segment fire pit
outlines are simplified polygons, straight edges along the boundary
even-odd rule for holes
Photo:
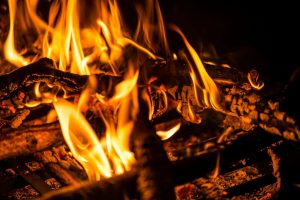
[[[299,131],[297,109],[293,107],[295,101],[291,95],[299,80],[299,68],[289,67],[280,83],[268,75],[261,64],[271,65],[272,61],[267,54],[263,44],[250,46],[251,41],[237,40],[234,47],[220,39],[216,30],[210,36],[211,26],[194,22],[183,25],[188,20],[185,16],[179,18],[176,14],[181,8],[183,13],[190,11],[192,17],[194,10],[189,2],[180,8],[178,2],[162,2],[147,0],[143,2],[93,1],[80,2],[75,0],[27,1],[12,0],[1,4],[1,26],[0,93],[0,171],[1,199],[196,199],[273,199],[299,195],[299,176],[297,172],[300,165]],[[205,3],[203,16],[216,7]],[[178,26],[168,22],[175,20],[190,34],[186,35]],[[197,34],[204,38],[200,51],[196,47],[199,39]],[[223,11],[218,7],[216,16],[223,16]],[[231,6],[232,17],[239,16]],[[264,58],[257,56],[259,47]],[[230,16],[222,22],[233,21]],[[229,32],[224,31],[225,39]],[[192,26],[198,26],[192,31]],[[256,68],[250,66],[258,64]]]

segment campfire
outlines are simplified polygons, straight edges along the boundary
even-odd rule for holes
[[[132,12],[129,18],[118,0],[93,1],[61,0],[40,1],[36,0],[10,0],[1,4],[0,45],[1,49],[0,68],[0,184],[1,198],[7,199],[166,199],[268,199],[299,195],[299,176],[297,172],[300,165],[299,132],[298,119],[279,106],[282,102],[264,91],[269,82],[265,82],[259,71],[252,68],[248,70],[238,68],[216,56],[215,50],[198,51],[189,38],[176,24],[166,23],[158,0],[148,0],[131,4]],[[175,49],[173,43],[181,47]],[[284,90],[289,92],[289,84]]]

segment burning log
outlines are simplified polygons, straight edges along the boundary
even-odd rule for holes
[[[21,93],[15,94],[23,89],[36,83],[40,83],[44,82],[50,85],[60,87],[65,90],[69,94],[80,94],[86,87],[88,83],[89,75],[80,75],[61,71],[54,68],[53,61],[47,58],[43,58],[36,62],[20,68],[8,74],[2,75],[0,77],[0,100],[12,98],[10,99],[14,102],[14,98],[20,98]],[[99,93],[105,92],[108,93],[112,87],[113,84],[117,84],[121,79],[117,76],[102,74],[97,74],[96,77],[99,83],[97,88]]]
[[[44,82],[53,86],[60,86],[69,93],[81,93],[88,83],[88,75],[81,75],[65,72],[55,69],[52,59],[43,58],[36,62],[20,68],[8,74],[2,75],[0,77],[0,82],[1,86],[0,91],[0,99],[7,99],[16,92],[32,84]],[[157,61],[150,60],[143,65],[151,66],[146,69],[152,70],[150,74],[161,77],[167,74],[170,76],[169,73],[174,71],[177,73],[172,77],[178,84],[178,80],[185,80],[180,84],[191,85],[190,76],[187,69],[185,69],[185,63],[178,61],[177,62]],[[241,73],[237,70],[232,68],[227,68],[220,66],[216,66],[206,65],[209,75],[216,80],[222,79],[237,83],[246,82],[245,75]],[[103,74],[97,74],[97,79],[100,84],[98,86],[98,90],[100,93],[104,91],[108,92],[112,85],[116,84],[120,81],[120,77]],[[169,70],[176,64],[176,70]],[[164,84],[169,85],[169,83],[167,82]],[[168,78],[167,81],[170,81]]]
[[[24,155],[36,152],[50,147],[54,145],[58,145],[63,140],[60,127],[58,123],[51,123],[51,124],[29,127],[25,127],[17,129],[1,129],[0,134],[0,160],[2,160],[10,157]]]

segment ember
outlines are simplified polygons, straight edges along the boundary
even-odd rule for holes
[[[117,0],[91,1],[30,0],[26,1],[10,0],[1,4],[0,48],[2,56],[0,60],[0,172],[1,198],[20,199],[107,199],[231,199],[260,198],[267,199],[300,193],[297,171],[300,165],[299,154],[300,133],[297,118],[294,113],[283,109],[280,104],[286,103],[268,91],[270,84],[256,69],[239,67],[236,60],[228,59],[218,56],[215,48],[210,45],[203,51],[199,51],[177,25],[166,23],[158,0],[146,0],[125,6]],[[282,93],[287,95],[298,76],[296,71]],[[135,9],[128,20],[126,11]]]

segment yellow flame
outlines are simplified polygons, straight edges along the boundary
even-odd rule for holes
[[[20,55],[17,51],[15,47],[14,38],[14,30],[15,20],[16,6],[17,0],[10,0],[9,2],[8,0],[10,19],[10,25],[9,32],[7,38],[7,39],[4,44],[4,55],[5,59],[12,63],[18,67],[20,67],[28,64],[28,61],[21,56]]]
[[[139,5],[135,6],[138,14],[138,26],[135,35],[135,39],[143,43],[147,48],[152,50],[152,51],[156,52],[160,49],[164,50],[165,53],[170,53],[164,22],[159,4],[157,0],[146,0],[145,6],[144,7]]]
[[[215,83],[211,77],[210,77],[206,71],[202,62],[199,56],[195,50],[190,44],[180,29],[176,26],[172,26],[172,27],[182,38],[191,56],[196,67],[196,69],[194,69],[190,64],[191,70],[191,77],[193,82],[194,88],[195,93],[198,104],[200,104],[199,96],[198,92],[199,88],[203,93],[203,98],[206,105],[218,111],[222,111],[223,110],[221,105],[220,104],[220,93]],[[203,85],[202,87],[201,85],[201,81]]]
[[[85,118],[81,113],[77,111],[77,107],[73,104],[63,99],[59,99],[58,101],[53,104],[57,112],[64,138],[74,156],[83,166],[87,173],[90,180],[99,180],[102,176],[106,177],[110,177],[112,174],[112,170],[108,159],[94,131]]]
[[[133,153],[130,150],[129,143],[130,135],[131,135],[139,108],[138,107],[138,95],[137,88],[136,84],[138,76],[138,71],[134,72],[133,68],[129,66],[129,70],[123,81],[116,86],[115,91],[116,91],[113,97],[109,99],[104,99],[102,95],[96,94],[99,100],[103,105],[103,107],[108,106],[111,108],[111,113],[117,113],[117,122],[114,121],[114,117],[110,115],[106,116],[103,112],[100,112],[102,118],[106,127],[106,144],[109,155],[114,158],[115,162],[113,164],[116,171],[121,172],[125,170],[129,170],[132,165],[135,161]]]
[[[59,69],[81,74],[91,74],[91,65],[96,61],[105,62],[111,65],[114,73],[118,72],[117,66],[119,62],[123,60],[123,48],[130,44],[153,59],[159,58],[147,48],[146,48],[131,39],[124,27],[118,5],[116,0],[95,2],[96,8],[99,11],[95,17],[95,24],[89,24],[89,27],[82,28],[80,24],[82,16],[80,16],[80,7],[85,3],[77,0],[59,1],[52,1],[49,11],[48,23],[46,22],[36,13],[39,0],[29,0],[24,3],[26,7],[26,12],[17,12],[18,17],[25,20],[34,27],[38,34],[37,41],[33,44],[41,49],[42,53],[38,57],[46,57],[53,59],[58,65]],[[17,52],[14,42],[17,38],[14,37],[15,13],[18,5],[15,0],[9,1],[10,21],[10,28],[8,36],[4,46],[4,54],[6,59],[10,62],[20,67],[35,61],[37,57],[33,58],[24,58],[21,54]],[[164,46],[167,46],[164,26],[158,2],[155,2],[155,6],[159,20],[158,27],[160,33],[165,42]],[[92,51],[84,51],[84,48],[92,48]]]
[[[180,121],[179,123],[174,126],[168,130],[164,131],[156,131],[156,133],[162,140],[166,140],[170,138],[180,129],[181,125]]]
[[[77,0],[59,1],[55,1],[50,5],[48,20],[46,23],[37,13],[37,8],[38,0],[29,0],[25,2],[26,8],[27,13],[23,16],[30,21],[39,35],[34,45],[38,47],[42,52],[40,56],[44,56],[52,59],[58,66],[60,70],[67,71],[79,74],[92,74],[91,68],[93,63],[98,61],[107,63],[111,66],[113,73],[118,73],[117,65],[123,62],[123,49],[129,44],[153,59],[158,58],[152,52],[131,39],[124,29],[122,23],[118,6],[116,1],[106,1],[96,2],[98,12],[93,24],[88,24],[88,27],[81,28],[79,10],[82,2]],[[78,159],[85,169],[90,179],[95,180],[99,180],[101,176],[107,177],[116,174],[129,170],[132,165],[135,161],[132,153],[129,148],[129,140],[138,110],[137,91],[136,85],[139,73],[137,69],[138,63],[129,62],[128,67],[128,73],[124,76],[124,80],[115,87],[115,92],[112,98],[108,99],[98,94],[96,95],[105,106],[111,106],[113,111],[117,116],[110,118],[103,117],[106,127],[105,143],[99,141],[91,127],[81,113],[87,111],[89,102],[97,84],[89,82],[89,86],[94,85],[83,91],[76,105],[62,99],[57,100],[56,96],[57,92],[40,92],[40,84],[36,84],[34,89],[36,100],[27,102],[25,106],[32,107],[36,106],[42,103],[53,103],[55,107],[63,132],[65,140],[76,159]],[[16,1],[10,1],[11,25],[10,33],[6,42],[7,56],[7,60],[22,66],[35,60],[29,58],[28,62],[23,62],[24,57],[15,50],[14,43],[14,25],[15,19]],[[49,114],[48,121],[54,121],[55,115],[53,114]]]

